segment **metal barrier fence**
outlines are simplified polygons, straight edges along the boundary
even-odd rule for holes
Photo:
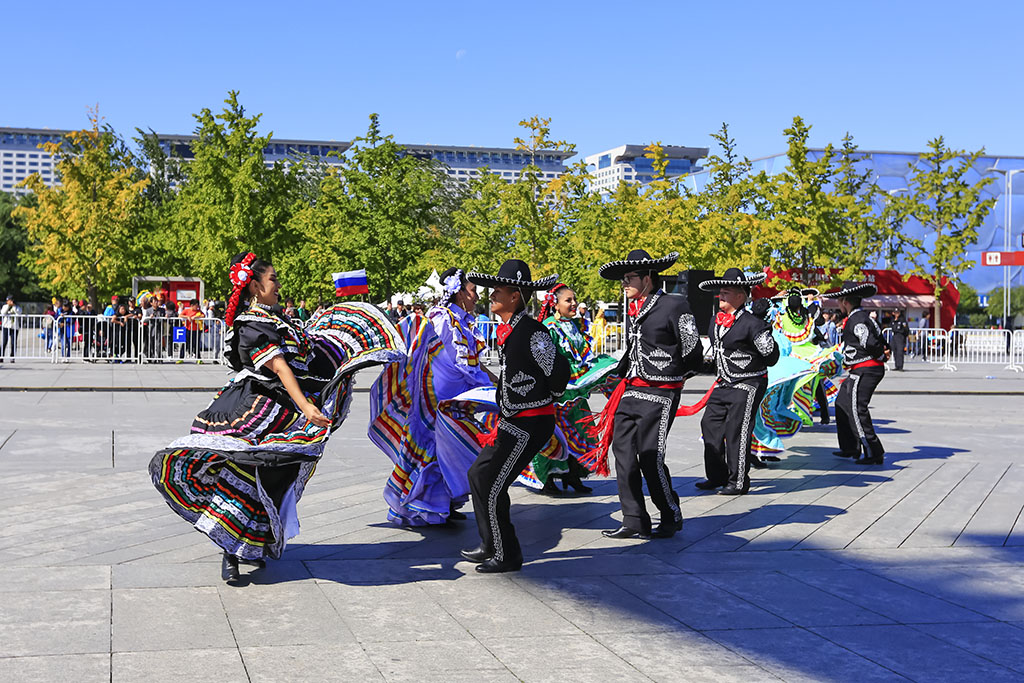
[[[78,361],[123,363],[140,362],[221,363],[225,326],[222,319],[199,318],[193,322],[180,318],[116,319],[103,316],[67,315],[54,318],[48,315],[13,315],[13,327],[4,328],[2,355],[6,360],[44,360],[56,363]]]
[[[948,331],[936,328],[919,328],[913,330],[907,341],[907,356],[925,362],[941,364],[941,369],[955,371],[958,365],[983,364],[1003,365],[1005,369],[1017,372],[1024,371],[1024,331],[954,328]],[[891,329],[887,328],[882,332],[888,342],[892,343]]]

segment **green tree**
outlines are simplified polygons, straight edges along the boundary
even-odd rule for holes
[[[123,141],[108,124],[101,124],[98,114],[90,115],[91,128],[70,132],[59,142],[42,144],[43,149],[55,158],[55,166],[62,184],[48,188],[37,173],[21,183],[35,194],[36,202],[19,205],[13,212],[16,219],[23,221],[27,229],[28,246],[21,260],[38,276],[44,287],[56,293],[74,296],[87,295],[94,306],[98,306],[99,295],[126,288],[135,269],[132,246],[135,242],[134,217],[150,180],[134,163],[134,157]]]
[[[874,216],[874,187],[867,174],[856,169],[856,147],[848,134],[844,139],[842,151],[838,154],[830,143],[820,152],[812,152],[807,145],[811,128],[799,117],[794,117],[793,124],[784,131],[788,141],[786,169],[775,175],[760,174],[754,179],[767,201],[767,209],[760,212],[761,216],[769,220],[766,233],[750,244],[752,261],[769,265],[774,270],[795,269],[801,282],[810,283],[810,273],[818,269],[841,269],[834,277],[839,280],[855,276],[870,261],[872,248],[878,249],[884,240],[875,235],[883,230]]]
[[[724,122],[718,131],[709,135],[717,145],[719,151],[708,156],[704,165],[707,176],[707,183],[698,190],[688,189],[683,192],[695,200],[698,220],[693,250],[688,255],[690,267],[710,269],[720,273],[729,267],[749,267],[755,264],[749,252],[762,242],[768,231],[764,225],[766,216],[770,218],[769,206],[762,193],[764,182],[752,173],[752,165],[746,157],[739,156],[735,139],[730,135],[728,125]]]
[[[26,266],[22,259],[28,245],[28,233],[22,221],[13,217],[14,209],[20,204],[27,206],[35,206],[36,199],[34,195],[27,195],[19,201],[13,195],[0,192],[0,292],[2,297],[9,293],[14,294],[18,300],[48,298],[47,293],[40,285],[36,276],[30,268]]]
[[[173,202],[173,244],[187,256],[188,271],[180,274],[202,277],[212,292],[227,290],[227,264],[236,253],[249,250],[264,258],[277,259],[296,247],[296,235],[286,228],[293,212],[299,178],[304,170],[301,163],[288,164],[278,161],[267,167],[263,151],[273,134],[261,135],[256,131],[262,115],[249,116],[239,101],[237,91],[229,91],[223,110],[219,115],[204,107],[197,116],[196,138],[191,144],[193,159],[183,166],[184,180],[179,195]]]
[[[372,297],[389,298],[396,292],[415,291],[426,279],[430,272],[429,254],[436,254],[435,248],[448,221],[445,211],[451,206],[448,176],[436,161],[411,155],[389,135],[382,135],[378,114],[372,114],[366,136],[356,138],[353,145],[342,158],[341,169],[323,176],[316,197],[303,196],[288,227],[299,237],[298,258],[288,258],[289,268],[282,273],[285,286],[291,291],[308,291],[311,285],[316,296],[326,296],[330,289],[330,272],[366,268]]]
[[[988,304],[984,310],[987,315],[992,318],[1002,319],[1003,315],[1003,287],[996,287],[989,293]],[[1011,286],[1010,291],[1010,316],[1016,316],[1024,315],[1024,286]],[[961,294],[963,294],[963,290],[961,285]]]
[[[525,138],[515,137],[516,149],[531,157],[531,161],[522,168],[515,183],[508,183],[484,168],[482,174],[470,182],[467,195],[452,217],[454,232],[453,248],[464,267],[494,270],[507,258],[519,258],[529,263],[537,275],[553,271],[561,273],[573,264],[566,242],[566,220],[579,220],[584,214],[574,214],[573,204],[586,196],[586,164],[580,161],[558,178],[546,180],[537,160],[538,155],[553,151],[574,151],[574,145],[563,140],[552,140],[550,133],[550,118],[534,117],[518,122],[528,133]]]
[[[978,229],[995,204],[995,198],[982,199],[982,192],[993,179],[986,176],[971,184],[966,177],[983,153],[984,149],[971,153],[949,148],[941,136],[928,142],[929,151],[921,154],[918,163],[910,163],[909,192],[892,198],[886,208],[886,217],[891,217],[891,238],[895,248],[912,266],[912,272],[924,278],[932,285],[935,298],[934,320],[939,321],[939,299],[944,276],[959,284],[961,274],[975,264],[967,256],[967,249],[978,241]],[[912,217],[928,229],[924,237],[916,237],[901,228]]]

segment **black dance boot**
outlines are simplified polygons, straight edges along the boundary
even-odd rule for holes
[[[593,489],[590,487],[585,485],[577,473],[571,471],[562,476],[563,486],[563,490],[567,490],[571,486],[577,493],[590,493]]]
[[[472,549],[464,549],[460,551],[461,556],[468,561],[476,563],[482,563],[490,559],[493,555],[493,551],[488,549],[485,546],[481,545]]]
[[[476,571],[480,573],[499,573],[519,571],[521,569],[523,561],[522,558],[511,560],[498,561],[493,558],[490,558],[476,566]]]
[[[653,538],[669,538],[674,537],[675,533],[681,531],[683,524],[682,519],[677,521],[669,520],[662,520],[657,527],[652,531],[651,536]]]
[[[222,579],[230,585],[237,585],[240,579],[238,560],[235,556],[225,552],[222,558],[222,562],[221,573]]]
[[[540,494],[554,497],[560,496],[562,492],[556,484],[554,476],[549,476],[543,487],[539,491]]]

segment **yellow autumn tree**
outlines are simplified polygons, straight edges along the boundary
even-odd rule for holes
[[[60,185],[48,188],[37,173],[21,183],[37,196],[35,205],[22,205],[15,209],[15,214],[26,226],[29,244],[22,257],[24,262],[38,277],[43,286],[56,293],[71,296],[86,295],[96,308],[100,295],[127,288],[132,274],[133,254],[133,213],[143,204],[142,192],[151,180],[136,167],[130,151],[108,124],[101,124],[98,114],[92,113],[90,117],[91,127],[69,133],[59,142],[42,144],[41,148],[55,158]]]

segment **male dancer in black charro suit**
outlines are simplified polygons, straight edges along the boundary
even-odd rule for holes
[[[860,307],[862,299],[872,296],[878,291],[872,283],[848,283],[840,290],[825,294],[824,297],[837,299],[843,312],[847,314],[841,334],[843,349],[843,365],[851,373],[841,386],[835,402],[839,450],[834,453],[840,457],[852,457],[857,464],[870,465],[883,464],[885,451],[873,427],[869,410],[870,399],[885,373],[885,362],[889,356],[889,350],[878,322]]]
[[[729,268],[721,278],[705,281],[698,286],[705,291],[719,290],[719,311],[710,334],[718,376],[705,408],[701,424],[704,443],[706,479],[696,483],[697,488],[707,490],[721,488],[719,495],[741,495],[747,493],[750,485],[749,470],[752,463],[751,443],[757,410],[766,391],[768,367],[778,362],[780,353],[769,326],[761,317],[743,310],[753,286],[763,282],[766,277],[763,273],[748,277],[739,268]]]
[[[672,488],[670,474],[664,462],[669,432],[675,417],[684,380],[699,370],[703,354],[695,321],[685,297],[662,292],[658,274],[676,262],[677,252],[656,260],[643,250],[633,250],[626,259],[605,264],[598,271],[603,278],[621,281],[624,293],[630,301],[626,324],[626,350],[616,372],[622,380],[602,413],[600,427],[602,432],[600,457],[604,457],[609,445],[613,446],[619,495],[623,518],[622,526],[602,533],[608,538],[669,538],[682,528],[679,498]],[[653,533],[651,518],[645,507],[642,479],[646,480],[651,499],[660,512],[660,523]]]
[[[530,292],[551,287],[557,279],[557,274],[533,282],[526,262],[508,259],[494,276],[473,272],[467,274],[467,279],[478,285],[492,288],[491,309],[502,321],[497,330],[500,366],[496,384],[499,418],[493,432],[468,472],[473,508],[482,543],[476,548],[461,551],[463,558],[478,563],[476,570],[482,573],[494,573],[520,570],[523,560],[522,552],[510,518],[509,487],[519,474],[553,435],[555,423],[554,399],[564,392],[570,373],[568,362],[557,350],[549,333],[542,323],[525,314],[525,305]]]

